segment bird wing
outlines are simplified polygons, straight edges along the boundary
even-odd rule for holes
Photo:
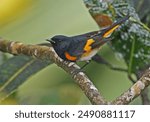
[[[75,36],[77,37],[72,37],[72,40],[69,40],[73,42],[71,43],[70,44],[70,45],[67,51],[68,51],[68,53],[72,56],[76,56],[78,59],[84,52],[84,47],[86,44],[86,42],[87,38],[83,36]]]

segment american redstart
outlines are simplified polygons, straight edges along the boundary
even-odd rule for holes
[[[95,31],[80,35],[68,37],[68,36],[61,35],[57,35],[49,39],[47,39],[52,45],[54,49],[58,55],[58,56],[64,60],[72,62],[83,61],[89,62],[89,61],[93,59],[93,60],[97,61],[99,59],[101,60],[101,63],[108,64],[103,59],[99,58],[95,57],[98,55],[96,55],[102,45],[111,40],[110,36],[114,31],[115,30],[124,22],[129,19],[129,14],[123,18],[114,23],[108,27],[105,28],[98,31]]]

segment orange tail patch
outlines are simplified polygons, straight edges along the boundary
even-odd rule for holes
[[[113,30],[115,30],[121,25],[117,25],[115,26],[111,29],[106,32],[103,36],[105,39],[107,37],[115,31]]]

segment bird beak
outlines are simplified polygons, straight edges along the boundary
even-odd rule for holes
[[[54,44],[56,42],[54,41],[50,38],[45,40],[47,41]]]

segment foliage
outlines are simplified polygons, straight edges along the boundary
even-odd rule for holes
[[[131,4],[126,1],[128,0],[115,0],[112,2],[111,3],[107,1],[99,2],[99,0],[85,0],[85,4],[87,5],[92,16],[97,15],[105,14],[111,18],[115,19],[115,20],[120,18],[124,16],[129,12],[130,16],[131,16],[129,21],[125,23],[126,24],[113,35],[112,45],[111,46],[114,50],[120,54],[119,56],[123,57],[127,65],[129,76],[131,73],[135,73],[139,70],[145,67],[150,64],[150,30],[147,26],[140,22],[140,20],[135,10],[131,5]],[[98,25],[100,25],[99,22]]]
[[[11,58],[6,61],[1,65],[0,66],[0,87],[0,101],[4,99],[20,86],[25,81],[31,76],[33,75],[51,63],[48,63],[25,56],[16,56]]]

